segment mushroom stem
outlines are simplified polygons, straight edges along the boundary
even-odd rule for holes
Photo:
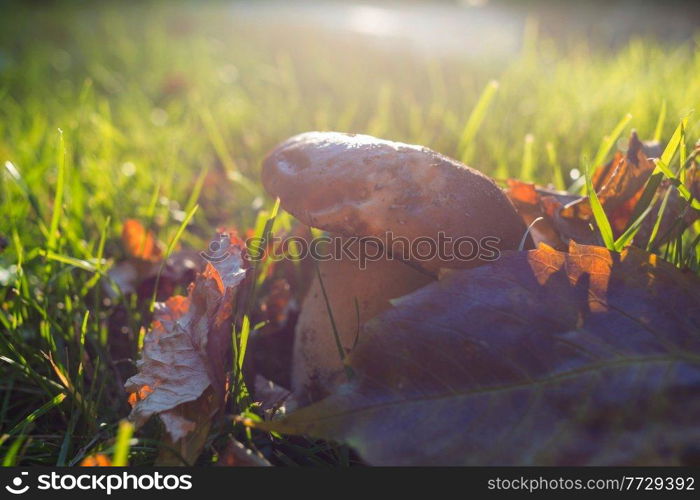
[[[368,262],[365,269],[360,269],[357,261],[342,259],[318,262],[319,271],[326,293],[324,297],[319,278],[315,278],[303,302],[295,333],[292,372],[292,391],[301,404],[306,404],[320,399],[330,393],[333,388],[347,380],[342,359],[338,350],[328,309],[330,308],[344,357],[348,354],[359,339],[362,325],[368,320],[390,307],[390,300],[407,294],[429,283],[433,279],[405,265],[399,261],[385,259]]]

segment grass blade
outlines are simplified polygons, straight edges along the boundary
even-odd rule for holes
[[[651,211],[653,207],[654,203],[649,203],[648,205],[636,219],[632,219],[633,221],[619,238],[615,241],[614,246],[617,251],[621,251],[627,244],[631,242],[641,227],[641,224]]]
[[[52,216],[50,224],[47,245],[47,249],[51,251],[56,249],[56,243],[58,235],[58,229],[62,212],[62,208],[65,185],[65,159],[66,155],[63,131],[59,128],[59,138],[58,159],[57,163],[58,167],[56,190],[54,199]]]
[[[340,359],[343,364],[347,379],[351,380],[353,375],[352,370],[345,362],[346,356],[340,338],[332,310],[318,264],[318,262],[314,260],[314,266],[316,274],[320,284],[322,293],[331,325],[332,331],[338,352]]]
[[[534,140],[534,136],[531,134],[526,134],[524,141],[524,147],[520,178],[524,181],[530,181],[534,180],[534,158],[533,154]]]
[[[665,194],[658,212],[657,213],[656,220],[646,247],[646,251],[651,251],[654,242],[658,233],[663,216],[671,191],[672,190],[668,189]]]
[[[35,421],[50,410],[63,402],[66,397],[66,393],[60,393],[32,412],[23,419],[10,430],[6,434],[10,436],[17,434],[24,428]]]
[[[152,299],[150,305],[150,311],[153,312],[155,306],[160,278],[165,265],[175,246],[181,237],[189,223],[197,211],[200,205],[194,205],[190,211],[186,215],[176,232],[174,236],[169,243],[160,265],[156,278]]]
[[[606,157],[617,141],[620,135],[632,118],[632,116],[629,112],[626,116],[621,119],[610,134],[605,136],[602,141],[592,163],[592,167],[595,168],[603,164]],[[570,185],[567,191],[573,194],[578,193],[585,184],[586,180],[584,177],[580,177]]]
[[[242,372],[247,346],[250,330],[250,323],[248,315],[244,315],[242,320],[237,361],[239,372]]]
[[[661,136],[662,134],[667,112],[667,101],[664,99],[662,102],[661,108],[655,129],[653,136],[653,140],[657,142],[661,140]]]
[[[128,459],[131,443],[131,439],[134,429],[134,425],[130,422],[126,420],[122,420],[119,424],[114,449],[112,464],[114,466],[124,466],[128,465]]]
[[[558,161],[556,150],[552,142],[547,142],[546,147],[547,157],[553,172],[554,184],[556,188],[561,190],[566,189],[566,184],[563,176],[561,167]]]
[[[607,248],[611,250],[615,250],[615,243],[611,226],[602,206],[593,187],[589,163],[587,163],[585,170],[585,181],[592,211],[598,228],[601,234],[604,243]]]
[[[617,141],[621,134],[632,118],[632,114],[629,113],[620,120],[611,133],[603,138],[598,151],[593,159],[592,164],[594,168],[602,164],[609,153]]]
[[[471,161],[473,152],[473,141],[487,113],[489,107],[499,87],[498,81],[492,80],[486,87],[482,93],[473,109],[461,134],[457,150],[459,158],[466,163]]]

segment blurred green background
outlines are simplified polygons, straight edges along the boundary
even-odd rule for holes
[[[84,218],[77,230],[87,240],[108,214],[115,225],[130,215],[142,215],[157,185],[176,211],[184,207],[201,170],[222,168],[234,179],[210,208],[198,214],[199,222],[249,224],[255,216],[249,205],[263,194],[256,179],[260,161],[267,149],[290,135],[308,130],[337,130],[364,133],[426,145],[498,177],[521,176],[544,183],[556,180],[552,168],[561,168],[566,183],[570,169],[580,168],[581,156],[593,157],[603,137],[629,112],[634,116],[629,124],[647,139],[652,135],[664,100],[668,105],[662,137],[667,138],[681,115],[700,102],[700,58],[694,11],[682,3],[606,2],[475,2],[461,4],[420,2],[363,4],[328,2],[194,2],[116,3],[66,2],[5,4],[0,23],[0,159],[12,161],[43,204],[49,205],[56,174],[57,128],[63,129],[71,163],[67,210]],[[491,80],[499,82],[497,90],[476,133],[460,148],[460,140],[474,105]],[[29,211],[18,190],[6,187],[4,211],[23,223]],[[532,167],[521,173],[527,136],[531,141]],[[689,139],[698,135],[698,120],[692,117],[687,132]],[[157,210],[161,219],[174,215],[161,206]],[[556,154],[554,165],[547,155],[547,143]]]

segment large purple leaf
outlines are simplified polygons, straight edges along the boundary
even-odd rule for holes
[[[455,273],[404,298],[366,326],[362,341],[348,359],[356,378],[323,401],[297,411],[282,420],[264,425],[281,432],[305,434],[349,443],[370,464],[470,464],[474,465],[547,464],[679,464],[697,461],[700,454],[700,280],[636,248],[617,254],[600,247],[572,245],[568,254],[548,247],[507,255],[494,264]]]

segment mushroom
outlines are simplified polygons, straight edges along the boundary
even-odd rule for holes
[[[281,206],[306,225],[324,230],[339,238],[372,237],[374,242],[386,242],[388,233],[396,241],[402,238],[408,245],[385,244],[379,256],[361,269],[359,263],[342,255],[317,263],[344,354],[352,348],[364,323],[390,306],[390,300],[414,291],[430,282],[441,268],[464,268],[479,265],[479,258],[463,259],[464,254],[457,246],[446,245],[440,254],[428,254],[412,244],[428,244],[449,238],[454,242],[459,238],[472,244],[489,237],[491,251],[516,249],[527,230],[509,199],[489,177],[456,161],[424,147],[383,140],[371,136],[328,132],[310,132],[295,136],[277,146],[263,161],[262,182],[269,194],[279,197]],[[321,284],[316,278],[305,297],[295,332],[292,372],[292,390],[299,402],[306,403],[320,399],[346,379]],[[361,242],[352,242],[351,249],[358,250]]]

